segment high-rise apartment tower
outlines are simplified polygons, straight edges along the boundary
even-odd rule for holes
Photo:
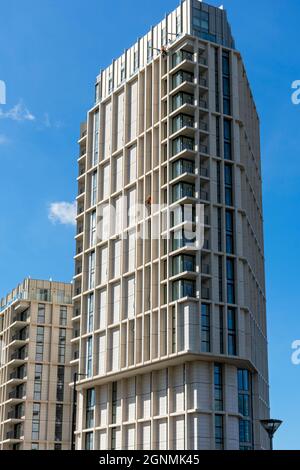
[[[71,426],[70,427],[71,393],[70,385],[71,379],[71,347],[73,306],[72,305],[72,285],[58,282],[26,279],[1,301],[0,308],[0,450],[29,450],[33,449],[46,450],[60,449],[65,450],[70,448]]]
[[[75,268],[74,327],[73,368],[79,372],[76,435],[76,449],[268,449],[268,439],[258,420],[269,417],[262,197],[259,120],[241,56],[236,49],[225,11],[195,0],[185,0],[97,77],[95,103],[81,129],[78,183],[78,205]]]

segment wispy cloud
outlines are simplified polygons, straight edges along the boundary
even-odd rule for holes
[[[76,214],[76,202],[72,203],[64,202],[55,202],[50,205],[49,212],[48,216],[52,223],[59,223],[65,225],[75,225],[76,221],[75,222]]]
[[[63,123],[61,121],[57,120],[53,120],[50,116],[48,112],[45,112],[43,116],[42,122],[42,126],[49,129],[52,128],[56,129],[60,129],[63,127]]]
[[[18,104],[17,104],[9,110],[5,112],[1,109],[0,110],[0,119],[10,119],[12,120],[21,122],[22,121],[35,121],[35,117],[29,110],[23,102],[21,99]]]

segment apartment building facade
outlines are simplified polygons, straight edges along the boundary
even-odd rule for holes
[[[1,301],[0,315],[0,450],[66,450],[70,448],[71,426],[71,390],[69,385],[71,381],[71,345],[73,308],[72,303],[72,284],[40,280],[26,279]]]
[[[95,103],[82,127],[79,140],[76,254],[75,258],[73,338],[72,368],[79,373],[76,432],[76,449],[267,449],[268,440],[258,421],[269,416],[269,404],[262,203],[259,120],[241,56],[236,49],[225,11],[196,0],[185,0],[97,77]],[[202,235],[195,243],[197,228]]]

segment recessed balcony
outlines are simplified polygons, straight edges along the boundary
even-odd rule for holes
[[[194,74],[186,71],[180,70],[179,71],[175,73],[172,77],[172,89],[170,93],[173,94],[177,94],[175,93],[180,92],[193,93],[195,85]]]

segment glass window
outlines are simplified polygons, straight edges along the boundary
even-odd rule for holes
[[[92,432],[88,432],[87,434],[86,432],[85,439],[85,446],[86,450],[93,450],[93,434]]]
[[[93,294],[89,294],[87,298],[87,332],[91,332],[93,330],[94,316],[94,294],[92,293]]]
[[[67,307],[65,306],[60,306],[60,326],[67,326]]]
[[[94,418],[95,398],[95,390],[93,387],[92,389],[88,389],[86,393],[86,428],[90,428],[94,427]]]
[[[63,405],[61,404],[56,404],[55,426],[55,441],[62,441],[63,417]]]
[[[216,450],[223,450],[224,448],[224,440],[223,421],[223,416],[221,415],[215,415],[215,444]]]
[[[58,366],[57,371],[57,387],[56,400],[59,401],[64,401],[64,384],[65,370],[64,366]]]
[[[37,326],[36,341],[36,359],[37,361],[41,361],[43,360],[44,342],[44,327]]]
[[[65,356],[66,338],[66,330],[61,328],[59,330],[59,335],[58,354],[58,362],[60,363],[64,363],[65,361]]]
[[[231,308],[228,308],[227,318],[228,328],[228,354],[231,355],[236,355],[236,316],[235,309]]]
[[[32,439],[35,440],[39,440],[39,436],[40,420],[40,407],[41,407],[40,403],[33,403],[33,407],[32,424]]]
[[[222,411],[223,409],[223,388],[222,369],[222,365],[220,364],[215,364],[214,369],[214,392],[215,410],[218,411]]]
[[[92,361],[93,345],[93,341],[92,337],[89,337],[86,341],[86,375],[89,377],[91,377],[92,373]]]
[[[204,352],[210,352],[210,305],[206,304],[202,304],[201,307],[201,351]]]
[[[37,319],[37,323],[42,324],[46,323],[45,322],[45,304],[38,304],[38,310]]]

